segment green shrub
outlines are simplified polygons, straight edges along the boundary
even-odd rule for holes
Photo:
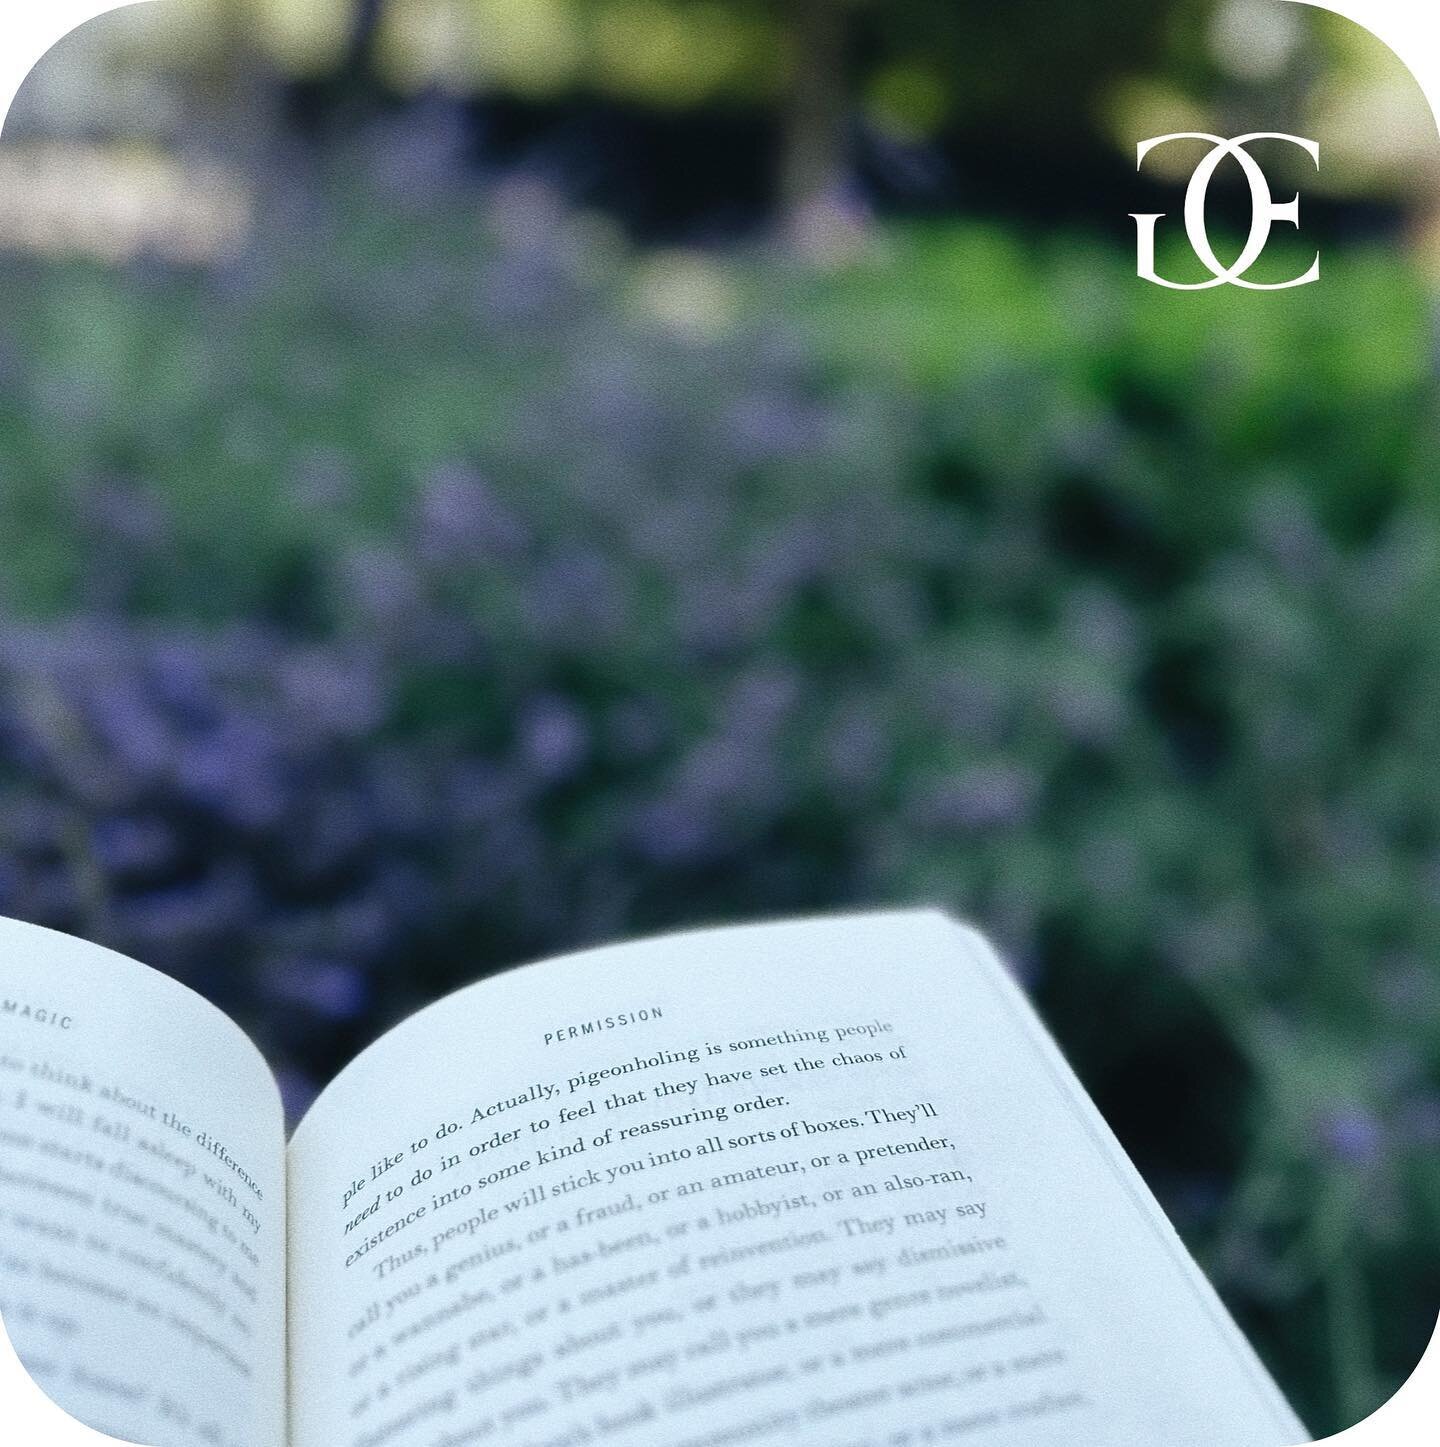
[[[1127,257],[1076,237],[1039,246],[977,224],[886,231],[852,268],[814,274],[768,257],[638,257],[535,193],[484,211],[429,200],[418,215],[339,185],[322,197],[271,196],[248,254],[209,274],[8,260],[0,277],[0,537],[0,908],[109,941],[200,985],[249,1023],[285,1071],[293,1105],[394,1016],[437,991],[520,958],[638,930],[744,914],[926,899],[975,918],[998,937],[1120,1134],[1315,1428],[1344,1426],[1375,1405],[1416,1360],[1440,1296],[1440,784],[1440,526],[1429,310],[1404,264],[1372,252],[1327,256],[1326,283],[1287,297],[1173,296],[1136,284]]]

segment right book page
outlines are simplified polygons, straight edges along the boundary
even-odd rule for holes
[[[938,914],[912,911],[705,931],[577,954],[488,980],[418,1013],[362,1054],[318,1100],[290,1145],[290,1326],[293,1447],[464,1447],[496,1440],[522,1447],[717,1447],[775,1441],[872,1447],[963,1441],[1043,1447],[1284,1447],[1309,1440],[1022,996],[982,938]]]

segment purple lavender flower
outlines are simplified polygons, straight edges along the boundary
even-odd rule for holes
[[[1342,1102],[1327,1107],[1319,1113],[1315,1126],[1318,1142],[1326,1153],[1341,1164],[1356,1167],[1367,1167],[1377,1163],[1385,1150],[1386,1134],[1381,1123],[1371,1110],[1352,1102]]]

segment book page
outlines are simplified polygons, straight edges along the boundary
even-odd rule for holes
[[[189,989],[120,955],[48,930],[0,919],[0,1312],[18,1355],[46,1393],[81,1422],[146,1447],[281,1447],[285,1440],[284,1275],[284,1124],[276,1084],[258,1051],[231,1021]]]
[[[962,1442],[1038,1447],[1277,1447],[1308,1440],[1013,984],[980,937],[937,914],[913,912],[703,932],[577,955],[500,976],[424,1010],[365,1052],[319,1099],[290,1148],[293,1447],[572,1447],[603,1443],[687,1447],[798,1441],[860,1447]]]

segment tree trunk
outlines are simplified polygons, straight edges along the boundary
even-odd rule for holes
[[[791,221],[801,217],[836,194],[844,181],[848,162],[847,127],[849,106],[847,53],[849,33],[847,0],[788,0],[791,18],[792,69],[781,147],[779,197],[782,220]]]
[[[341,66],[341,74],[349,86],[364,86],[373,78],[375,67],[375,47],[384,16],[385,0],[354,0],[354,9]]]

